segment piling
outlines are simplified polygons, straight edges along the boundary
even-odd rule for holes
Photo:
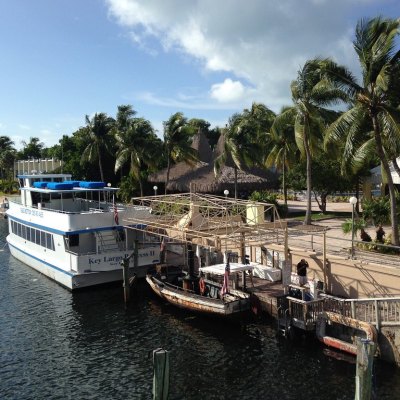
[[[123,283],[124,295],[124,299],[125,305],[128,304],[130,297],[130,293],[129,274],[129,269],[130,257],[125,257],[121,262],[123,270]]]
[[[370,400],[372,397],[372,373],[373,361],[376,348],[376,344],[372,340],[357,338],[357,356],[356,379],[356,383],[355,400]]]
[[[153,351],[153,400],[164,400],[168,399],[169,385],[169,352],[161,348],[159,348]]]
[[[133,253],[129,256],[124,258],[121,262],[121,263],[123,270],[123,279],[124,299],[125,305],[127,305],[129,301],[130,297],[130,286],[134,279],[131,282],[129,275],[129,269],[130,259],[133,258],[133,268],[137,267],[138,265],[138,240],[135,240],[134,245],[134,249]]]

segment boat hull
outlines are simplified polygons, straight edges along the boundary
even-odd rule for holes
[[[250,297],[243,293],[243,298],[239,298],[232,296],[226,300],[216,299],[203,296],[190,292],[184,290],[180,288],[160,281],[154,277],[148,275],[146,279],[152,289],[159,297],[176,306],[183,309],[202,314],[225,317],[231,317],[247,311],[250,309]]]
[[[61,285],[71,291],[84,288],[120,281],[122,281],[123,277],[122,268],[110,271],[75,273],[72,271],[66,271],[49,262],[43,260],[38,257],[19,248],[8,241],[10,252],[15,258]],[[135,267],[135,272],[136,276],[143,278],[146,274],[148,266]],[[131,272],[133,276],[133,268],[130,268]]]

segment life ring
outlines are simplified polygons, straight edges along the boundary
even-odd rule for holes
[[[204,295],[206,289],[205,282],[203,278],[200,278],[199,282],[199,286],[200,294],[203,295]]]

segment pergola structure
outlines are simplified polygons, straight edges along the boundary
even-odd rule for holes
[[[132,203],[135,208],[139,206],[152,210],[150,214],[144,212],[142,217],[138,217],[137,213],[130,216],[129,206],[121,223],[128,228],[141,230],[153,235],[163,237],[169,242],[196,244],[201,247],[212,249],[219,252],[237,251],[239,256],[244,257],[245,248],[249,246],[262,246],[268,243],[284,243],[286,224],[280,220],[275,205],[266,203],[235,199],[204,194],[190,193],[132,198]]]

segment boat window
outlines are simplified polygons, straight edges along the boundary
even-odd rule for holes
[[[29,241],[37,244],[41,246],[54,251],[55,250],[54,239],[52,234],[32,228],[28,226],[18,223],[14,221],[11,221],[11,229],[13,233]]]
[[[40,202],[40,194],[36,192],[31,192],[32,200],[32,204],[34,204],[34,205]]]
[[[46,233],[46,247],[49,249],[53,250],[55,249],[54,244],[53,235],[52,235],[48,233]]]
[[[69,235],[69,245],[70,247],[74,247],[79,246],[79,235],[77,234],[72,234],[74,235]]]
[[[40,231],[36,230],[35,231],[35,243],[39,245],[40,245]]]
[[[40,234],[41,238],[41,242],[40,242],[42,247],[46,247],[46,232],[41,231]]]

